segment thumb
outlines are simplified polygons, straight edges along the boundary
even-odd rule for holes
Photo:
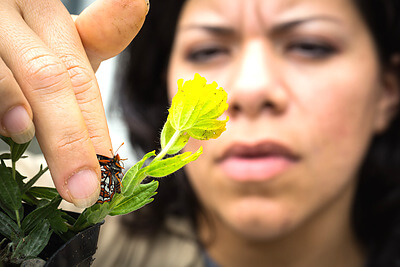
[[[142,26],[149,8],[149,0],[97,0],[83,11],[80,15],[75,18],[75,24],[80,36],[85,49],[93,68],[96,70],[102,61],[108,59],[117,55],[125,49],[137,34]]]

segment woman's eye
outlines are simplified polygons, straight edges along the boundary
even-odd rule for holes
[[[290,44],[288,48],[286,49],[291,53],[295,53],[296,55],[308,58],[322,59],[328,57],[332,55],[336,52],[336,49],[332,46],[328,44],[317,42],[297,42]]]
[[[203,47],[205,48],[194,49],[191,51],[187,53],[186,58],[188,61],[196,63],[206,63],[212,60],[215,60],[222,56],[228,55],[229,51],[227,49],[220,47]]]

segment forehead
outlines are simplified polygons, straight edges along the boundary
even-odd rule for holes
[[[266,25],[277,23],[306,16],[320,16],[322,15],[335,16],[344,20],[359,20],[360,18],[358,11],[352,0],[187,0],[180,19],[180,23],[187,23],[202,22],[206,21],[210,23],[228,24],[231,26],[245,24],[251,24],[252,21],[262,23]]]

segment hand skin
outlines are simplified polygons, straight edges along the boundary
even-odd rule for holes
[[[0,0],[0,87],[0,134],[11,137],[15,142],[22,143],[31,140],[35,134],[48,164],[55,186],[63,198],[79,207],[87,207],[96,202],[99,194],[100,170],[95,153],[111,157],[112,146],[98,84],[94,74],[101,62],[118,54],[130,43],[142,26],[148,11],[148,3],[144,0],[98,0],[73,19],[59,0]]]

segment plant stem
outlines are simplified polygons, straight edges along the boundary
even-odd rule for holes
[[[181,132],[182,131],[175,131],[174,135],[171,138],[167,144],[161,151],[153,160],[153,161],[157,161],[162,159],[168,152],[170,149],[176,142],[180,136]]]
[[[13,159],[12,161],[12,177],[15,181],[16,179],[16,163]],[[18,210],[15,210],[16,219],[17,221],[18,227],[21,227],[19,212]]]
[[[17,223],[19,228],[21,228],[21,226],[19,212],[18,210],[15,210],[16,217]]]
[[[13,159],[12,161],[12,177],[15,181],[16,179],[16,163]]]

